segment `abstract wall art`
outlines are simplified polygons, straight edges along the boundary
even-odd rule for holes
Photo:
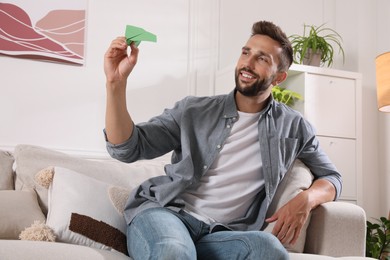
[[[84,65],[86,18],[87,0],[36,0],[32,1],[14,0],[10,0],[6,3],[0,3],[0,55],[18,58],[23,58],[78,65]]]

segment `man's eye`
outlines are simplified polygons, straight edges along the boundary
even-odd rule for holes
[[[263,56],[259,56],[258,59],[259,61],[269,63],[269,62],[268,58],[267,58]]]

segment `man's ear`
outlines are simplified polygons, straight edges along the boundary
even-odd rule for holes
[[[288,73],[285,71],[281,71],[283,72],[277,72],[276,76],[272,84],[274,85],[274,86],[279,84],[283,82],[287,77]]]

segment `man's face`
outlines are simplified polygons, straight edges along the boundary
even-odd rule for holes
[[[270,86],[276,84],[275,80],[277,72],[277,66],[279,62],[279,55],[281,51],[281,48],[278,42],[267,36],[263,35],[253,35],[248,41],[246,45],[242,48],[242,52],[238,61],[235,72],[235,76],[236,90],[245,96],[256,96],[260,95],[270,88]]]

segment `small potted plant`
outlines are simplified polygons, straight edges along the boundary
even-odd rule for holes
[[[366,239],[366,256],[382,260],[390,260],[390,220],[385,217],[381,217],[374,222],[366,221],[367,226]]]
[[[278,85],[274,85],[276,86],[272,87],[272,92],[273,98],[277,101],[285,104],[291,107],[295,104],[295,102],[302,99],[302,96],[298,93],[288,89],[282,87]]]
[[[334,53],[335,55],[333,43],[339,49],[339,53],[341,53],[344,61],[345,56],[344,51],[342,47],[342,37],[334,30],[330,28],[324,27],[325,23],[317,27],[313,25],[304,25],[304,30],[303,35],[298,35],[296,34],[289,36],[293,49],[294,57],[294,62],[296,63],[308,65],[319,66],[322,64],[330,67],[333,63]]]

